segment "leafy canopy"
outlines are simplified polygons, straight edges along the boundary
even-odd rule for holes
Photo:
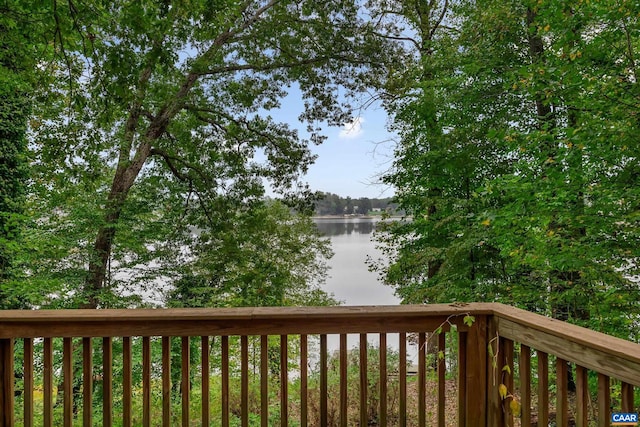
[[[628,337],[638,313],[637,261],[638,257],[638,129],[634,111],[638,104],[636,52],[640,41],[637,36],[639,10],[633,2],[531,1],[514,0],[481,2],[432,2],[433,9],[416,21],[416,15],[399,10],[393,15],[396,25],[405,25],[416,36],[404,70],[388,83],[388,108],[400,137],[394,165],[384,179],[397,189],[397,201],[411,219],[392,223],[378,236],[392,258],[390,267],[378,267],[384,278],[406,302],[502,301]]]
[[[300,180],[313,158],[308,145],[321,142],[320,124],[342,124],[350,116],[349,94],[363,90],[384,71],[381,65],[390,52],[363,18],[356,2],[190,0],[172,2],[140,1],[90,1],[55,10],[59,33],[65,36],[56,40],[57,59],[46,66],[55,79],[46,91],[36,94],[37,109],[32,129],[34,176],[31,197],[38,251],[31,268],[33,285],[46,283],[56,304],[89,307],[127,305],[125,284],[154,287],[159,279],[172,281],[182,274],[200,276],[200,271],[177,273],[176,267],[186,262],[182,248],[211,260],[200,248],[208,248],[221,258],[250,255],[242,248],[244,236],[228,233],[236,225],[254,235],[256,219],[290,221],[272,208],[260,207],[266,185],[292,205],[310,192]],[[275,121],[268,112],[280,108],[287,96],[301,96],[305,105],[298,118],[307,124],[310,137],[304,140],[293,126]],[[300,254],[288,253],[292,261],[311,262],[309,258],[299,259]],[[300,285],[295,273],[289,279],[293,287]],[[293,233],[286,237],[293,241],[300,238]],[[269,245],[256,249],[266,251]]]

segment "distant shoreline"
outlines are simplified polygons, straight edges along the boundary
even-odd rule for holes
[[[315,215],[310,218],[314,219],[339,219],[348,220],[369,219],[378,219],[383,220],[382,215]],[[383,219],[401,219],[404,218],[400,215],[392,215]]]
[[[361,215],[319,215],[317,216],[312,216],[312,219],[373,219],[378,218],[381,216]]]

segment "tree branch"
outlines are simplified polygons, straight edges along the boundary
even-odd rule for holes
[[[175,177],[184,182],[194,183],[192,179],[189,175],[184,173],[179,170],[175,163],[176,162],[180,163],[188,169],[193,171],[208,185],[213,184],[206,173],[199,167],[188,162],[181,157],[169,153],[164,150],[157,148],[152,148],[150,151],[150,155],[161,156]]]
[[[387,35],[374,31],[371,33],[381,38],[400,41],[407,41],[411,42],[418,50],[420,48],[420,44],[414,39],[410,37],[406,37]]]
[[[160,149],[152,148],[149,155],[156,155],[162,157],[165,163],[169,168],[174,176],[180,180],[180,181],[192,183],[191,182],[190,178],[186,175],[179,171],[175,164],[172,162],[175,160],[181,160],[175,156],[172,156],[168,153]]]
[[[435,23],[430,33],[430,37],[431,39],[434,37],[435,33],[440,26],[445,16],[448,9],[448,0],[445,0],[442,10],[442,11],[439,17]]]

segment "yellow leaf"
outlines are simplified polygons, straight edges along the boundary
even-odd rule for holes
[[[547,32],[550,30],[550,25],[548,24],[544,27],[544,31]]]
[[[520,416],[521,406],[520,402],[515,399],[512,399],[509,405],[511,411],[514,416]]]
[[[488,218],[484,220],[480,223],[485,226],[489,226],[491,224],[491,220]]]
[[[506,398],[508,390],[507,389],[506,385],[502,384],[500,384],[499,387],[499,394],[501,398],[502,399],[504,400]]]

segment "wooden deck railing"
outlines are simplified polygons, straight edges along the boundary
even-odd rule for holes
[[[640,379],[640,345],[502,305],[476,303],[455,305],[300,308],[20,311],[0,311],[0,426],[149,425],[308,425],[508,426],[547,426],[553,417],[557,426],[567,426],[572,418],[578,426],[609,426],[611,411],[638,412]],[[348,333],[357,335],[358,350],[349,350]],[[408,377],[408,358],[417,366],[417,376]],[[568,391],[569,376],[575,379],[576,392]],[[515,416],[511,408],[522,410]]]

